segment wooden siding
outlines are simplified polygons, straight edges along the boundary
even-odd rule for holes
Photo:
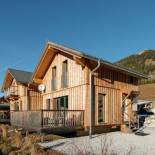
[[[69,108],[73,109],[73,110],[77,109],[78,110],[83,110],[85,105],[86,100],[85,97],[86,95],[85,88],[88,81],[86,80],[87,72],[86,73],[87,68],[84,68],[84,69],[79,65],[75,63],[75,61],[65,56],[58,54],[57,54],[54,59],[48,70],[45,75],[43,82],[45,85],[46,86],[46,90],[43,96],[44,109],[45,107],[45,100],[48,98],[54,98],[62,96],[68,95],[69,99]],[[67,60],[68,62],[68,87],[66,88],[62,88],[61,85],[62,65],[63,61],[64,61]],[[56,66],[56,89],[57,87],[56,91],[52,91],[51,85],[52,77],[52,67],[53,67]]]
[[[13,91],[15,94],[19,96],[19,99],[14,101],[10,101],[10,110],[16,110],[16,103],[18,103],[19,107],[19,109],[20,111],[25,110],[38,110],[42,109],[42,97],[40,92],[38,92],[37,88],[30,88],[27,86],[20,83],[17,83],[15,79],[14,79],[10,87],[10,88],[14,90]]]
[[[59,97],[64,96],[68,96],[68,109],[73,110],[85,110],[84,123],[85,127],[89,126],[89,100],[90,96],[89,91],[90,93],[89,84],[89,75],[90,69],[88,69],[93,67],[93,63],[89,63],[87,60],[88,67],[87,65],[84,67],[76,63],[75,59],[59,53],[56,54],[44,77],[42,82],[46,85],[46,90],[43,96],[43,109],[46,109],[46,99],[51,99],[51,109],[53,109],[53,99]],[[99,93],[107,95],[106,96],[105,122],[104,124],[108,125],[117,124],[115,125],[121,124],[121,111],[122,93],[128,94],[133,90],[138,92],[138,79],[133,78],[133,83],[130,83],[130,76],[112,69],[102,66],[97,72],[97,76],[94,76],[94,103],[93,107],[94,111],[94,117],[93,124],[98,125],[98,95]],[[61,80],[62,68],[62,64],[66,59],[68,62],[68,88],[61,88]],[[56,67],[56,90],[52,91],[51,87],[52,75],[52,67]],[[132,107],[128,107],[130,113]],[[128,102],[131,103],[130,99]]]
[[[69,84],[68,82],[69,87],[72,87],[81,85],[86,83],[87,82],[86,79],[86,71],[85,73],[86,68],[82,68],[81,65],[76,64],[74,60],[63,55],[59,54],[57,54],[53,60],[43,79],[43,82],[46,86],[46,93],[51,93],[51,88],[52,72],[52,67],[55,67],[56,65],[56,72],[57,78],[56,76],[57,81],[56,82],[57,90],[63,89],[61,87],[61,81],[62,69],[62,65],[63,61],[67,60],[68,62],[68,76]]]
[[[98,73],[97,76],[94,76],[95,94],[95,125],[99,125],[98,122],[97,117],[98,119],[98,95],[99,93],[107,95],[106,96],[105,115],[105,123],[103,124],[121,124],[122,116],[121,118],[122,96],[123,93],[128,94],[132,91],[138,91],[138,81],[135,77],[133,83],[130,83],[129,80],[130,76],[124,74],[110,69],[105,67],[106,66],[102,66],[97,72]],[[132,105],[128,106],[128,114],[131,115],[131,113]],[[131,101],[132,100],[128,99],[128,103],[131,103]]]

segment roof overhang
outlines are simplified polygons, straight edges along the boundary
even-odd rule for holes
[[[12,74],[10,73],[8,69],[6,70],[8,71],[6,71],[3,83],[1,89],[2,92],[6,89],[11,85],[14,78]]]
[[[56,44],[52,42],[48,42],[46,45],[45,49],[34,71],[32,76],[32,80],[37,83],[42,83],[42,80],[46,72],[52,61],[54,57],[57,53],[64,53],[73,57],[80,58],[78,59],[84,58],[84,59],[92,61],[97,63],[97,62],[99,59],[95,57],[91,56],[73,49],[65,47],[61,45]],[[101,64],[110,68],[121,72],[132,76],[138,78],[143,78],[148,79],[148,76],[145,75],[141,73],[128,69],[113,63],[111,63],[107,61],[101,59]]]

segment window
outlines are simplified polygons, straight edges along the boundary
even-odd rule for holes
[[[56,66],[52,68],[52,82],[51,87],[52,85],[52,90],[56,90]]]
[[[15,102],[15,111],[19,111],[19,103],[17,102]]]
[[[64,88],[68,86],[68,61],[67,60],[63,62],[62,66],[62,70],[61,83],[62,88]]]
[[[57,110],[67,110],[68,108],[68,96],[64,96],[62,97],[54,98],[54,109]]]
[[[98,94],[98,123],[102,123],[101,124],[105,122],[105,94]]]
[[[128,82],[128,83],[133,84],[134,82],[134,77],[130,76]]]
[[[20,101],[20,110],[23,110],[22,101]]]
[[[49,110],[50,110],[50,109],[51,105],[50,107],[51,103],[51,99],[46,99],[46,109]]]

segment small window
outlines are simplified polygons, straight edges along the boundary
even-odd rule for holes
[[[68,61],[67,60],[63,62],[62,66],[62,70],[61,83],[62,88],[64,88],[68,86]]]
[[[52,82],[51,87],[52,85],[52,90],[56,90],[56,66],[52,68]]]
[[[105,122],[105,94],[98,94],[98,123],[101,124]]]
[[[65,60],[62,65],[62,69],[63,73],[64,74],[68,72],[68,62],[69,61]]]
[[[46,99],[46,109],[49,110],[50,110],[51,100],[52,99]]]
[[[20,109],[22,112],[23,109],[23,105],[21,100],[20,102]]]
[[[16,102],[15,105],[15,111],[19,111],[20,110],[19,107],[19,102]]]

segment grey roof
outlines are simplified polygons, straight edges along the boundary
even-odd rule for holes
[[[87,54],[84,52],[78,51],[72,48],[70,48],[60,45],[57,44],[52,42],[48,42],[47,44],[48,46],[48,44],[57,49],[63,51],[67,51],[73,54],[78,55],[82,57],[86,58],[93,61],[97,61],[100,60],[102,64],[103,64],[110,67],[121,71],[125,73],[132,74],[130,75],[136,76],[138,77],[147,79],[148,77],[148,76],[140,72],[124,67],[114,63],[112,63],[108,61],[101,59],[103,58],[98,58],[91,55]]]
[[[13,69],[9,68],[8,70],[13,77],[14,78],[15,78],[17,82],[24,83],[24,84],[31,83],[32,72],[25,71]]]

